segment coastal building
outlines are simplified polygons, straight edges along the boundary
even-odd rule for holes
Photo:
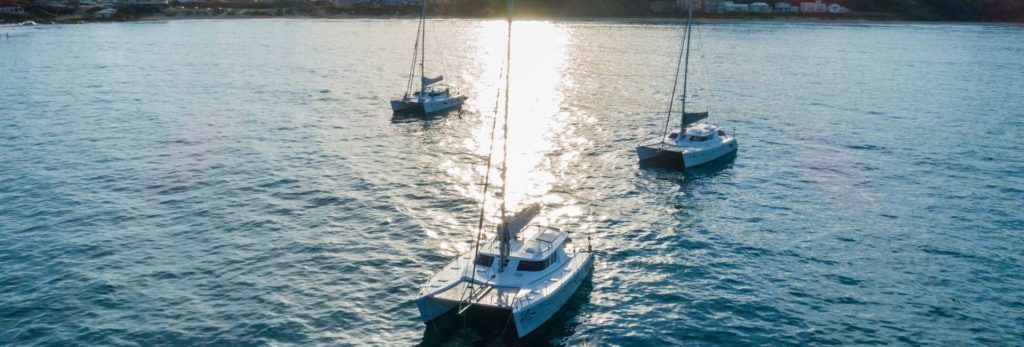
[[[794,6],[788,2],[777,2],[774,7],[774,12],[781,14],[792,14],[799,13],[799,6]]]
[[[801,2],[799,12],[807,14],[808,13],[827,13],[827,5],[820,0],[815,0],[815,2]]]
[[[129,7],[136,8],[160,8],[168,6],[168,0],[117,0],[115,7],[125,8]]]
[[[845,14],[849,12],[849,9],[837,3],[833,3],[828,6],[828,13],[833,14]]]
[[[749,13],[750,9],[748,4],[737,4],[732,1],[725,1],[724,4],[726,13]]]
[[[703,4],[703,11],[707,13],[724,13],[725,11],[724,0],[704,0],[702,6]]]
[[[110,1],[104,0],[77,0],[77,4],[82,7],[90,8],[95,7],[106,7],[106,5],[110,3]],[[184,3],[190,0],[178,0],[179,3]]]
[[[0,14],[21,14],[25,12],[23,8],[20,6],[14,5],[16,6],[0,6]]]
[[[772,13],[772,7],[768,4],[764,2],[756,2],[749,4],[749,10],[751,13],[764,14],[768,14]]]
[[[112,8],[107,8],[93,13],[94,18],[100,18],[107,19],[111,18],[118,12],[116,9]]]
[[[36,0],[32,2],[35,6],[46,7],[60,9],[70,8],[69,4],[64,0]]]

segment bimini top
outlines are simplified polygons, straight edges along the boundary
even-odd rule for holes
[[[699,124],[695,124],[690,127],[686,129],[686,135],[693,136],[697,136],[706,137],[711,135],[720,129],[715,125],[701,123]]]
[[[510,243],[510,258],[514,258],[526,260],[540,260],[545,259],[552,253],[557,250],[560,245],[565,242],[568,234],[558,229],[536,225],[529,225],[523,229],[521,233],[522,237],[514,240]],[[485,245],[481,247],[480,253],[483,254],[498,257],[500,253],[499,242],[497,239],[493,239]]]

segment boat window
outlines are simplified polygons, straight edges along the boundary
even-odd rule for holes
[[[702,142],[707,140],[709,138],[705,136],[691,136],[690,140],[694,142]]]
[[[674,132],[669,135],[670,140],[671,139],[676,139],[678,137],[678,133],[676,133]]]
[[[534,261],[520,260],[517,267],[517,271],[539,271],[544,270],[547,266],[546,261]]]
[[[726,133],[722,130],[718,130],[718,132],[719,136],[723,136],[722,137],[726,136]]]
[[[475,264],[481,266],[489,267],[492,265],[494,258],[493,256],[485,255],[477,255],[476,259],[475,260]]]
[[[548,258],[540,261],[534,261],[520,260],[517,267],[517,271],[541,271],[547,268],[552,264],[557,262],[558,258],[557,251]]]

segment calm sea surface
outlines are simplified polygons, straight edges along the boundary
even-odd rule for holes
[[[703,26],[694,38],[693,109],[711,109],[711,120],[739,136],[739,157],[687,173],[637,168],[633,145],[660,132],[669,97],[681,26],[609,22],[517,22],[513,52],[509,203],[544,202],[543,222],[568,229],[578,243],[590,236],[598,256],[594,275],[557,317],[522,344],[611,345],[903,345],[1023,345],[1024,329],[1024,29],[1013,26],[869,24],[717,23]],[[504,49],[503,21],[431,20],[426,68],[429,74],[444,74],[470,98],[462,113],[393,123],[387,101],[404,90],[417,25],[415,20],[211,20],[1,28],[0,77],[0,345],[334,345],[493,344],[487,331],[430,332],[419,320],[413,299],[425,277],[472,245]],[[487,200],[489,221],[494,222],[494,198]]]

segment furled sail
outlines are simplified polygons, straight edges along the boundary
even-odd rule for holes
[[[692,124],[704,119],[708,118],[708,112],[693,113],[689,113],[689,112],[684,114],[683,126],[686,127],[690,126]]]
[[[508,218],[498,228],[499,240],[502,242],[509,242],[516,237],[516,234],[527,226],[532,219],[540,212],[540,204],[532,204]]]
[[[423,87],[428,86],[437,83],[443,80],[444,79],[443,75],[439,75],[439,76],[431,78],[431,77],[424,76],[421,78],[422,82]]]

